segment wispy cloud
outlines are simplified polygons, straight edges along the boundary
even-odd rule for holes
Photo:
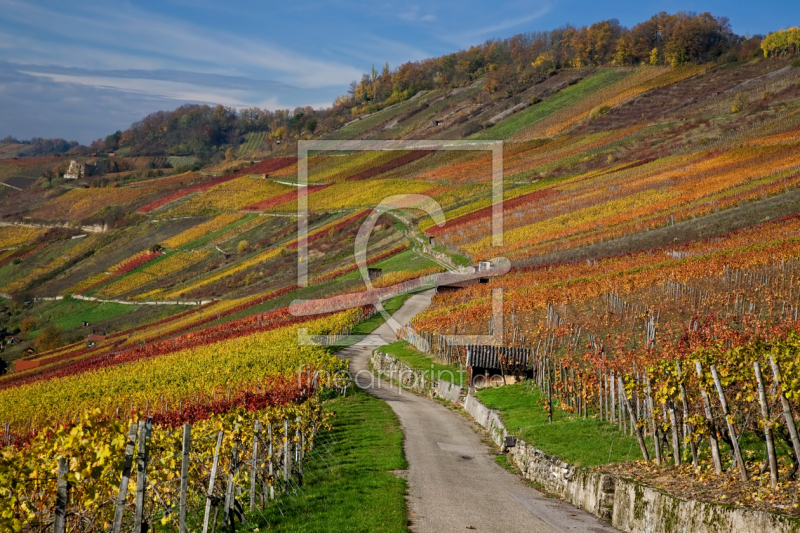
[[[402,20],[413,22],[433,22],[437,20],[437,16],[432,13],[421,13],[420,7],[417,5],[411,5],[406,10],[399,12],[398,17]]]
[[[43,35],[35,39],[41,44],[22,53],[24,62],[32,62],[35,56],[41,61],[43,56],[56,64],[90,68],[106,68],[135,65],[134,69],[142,67],[143,58],[149,68],[174,68],[190,66],[203,71],[238,73],[260,70],[263,76],[281,80],[290,80],[293,84],[306,87],[344,84],[361,72],[349,65],[320,61],[252,36],[243,36],[206,27],[199,27],[181,20],[152,14],[133,7],[88,6],[86,14],[66,13],[31,4],[4,0],[0,2],[6,19]],[[54,36],[64,40],[58,47],[51,47]],[[95,52],[86,54],[87,48]]]

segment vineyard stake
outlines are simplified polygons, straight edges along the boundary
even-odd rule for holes
[[[610,410],[610,422],[613,424],[617,422],[616,404],[617,400],[614,379],[614,373],[615,372],[611,371],[609,376],[610,392],[609,396],[611,401]]]
[[[238,444],[234,444],[231,456],[231,461],[227,480],[227,484],[224,503],[223,515],[224,522],[228,527],[229,531],[234,532],[235,530],[235,505],[234,482],[234,478],[238,472]]]
[[[203,533],[208,533],[208,529],[212,499],[215,481],[218,465],[220,448],[221,448],[224,432],[220,431],[217,438],[210,476],[205,509],[204,518]],[[216,523],[216,515],[215,517],[215,525]]]
[[[69,471],[69,462],[64,458],[59,458],[58,464],[57,493],[54,526],[54,533],[66,533],[66,516],[69,494],[69,483],[67,479],[67,475]]]
[[[776,458],[774,448],[774,444],[772,436],[766,394],[764,386],[762,373],[758,362],[754,361],[754,370],[757,381],[759,395],[759,399],[764,425],[764,430],[770,470],[770,476],[771,486],[774,487],[778,484],[778,471]]]
[[[716,433],[716,428],[713,421],[713,413],[712,415],[710,400],[705,390],[701,386],[700,390],[704,405],[705,416],[711,427],[711,431],[709,433],[709,443],[715,466],[715,470],[718,475],[722,473],[722,469]],[[702,366],[700,362],[696,360],[696,371],[699,378],[702,378]]]
[[[668,402],[668,410],[670,419],[674,460],[675,465],[677,466],[681,465],[679,440],[676,415],[674,403],[671,398]]]
[[[656,459],[657,466],[661,466],[662,462],[659,433],[655,417],[654,405],[652,397],[651,387],[649,377],[645,373],[645,379],[647,386],[647,394],[646,399],[648,406],[653,430],[654,448]]]
[[[684,438],[689,440],[692,455],[693,465],[696,471],[699,469],[697,447],[695,441],[691,438],[692,432],[692,428],[691,424],[687,422],[688,414],[688,401],[685,387],[681,379],[681,370],[680,361],[676,361],[676,366],[678,378],[683,411],[683,420]]]
[[[289,476],[290,468],[289,463],[290,459],[289,448],[288,425],[288,419],[284,419],[284,443],[283,452],[284,458],[283,469],[283,473],[285,488],[288,488]]]
[[[748,475],[736,435],[734,426],[729,417],[727,402],[724,393],[718,374],[714,365],[710,365],[710,369],[718,392],[722,409],[730,436],[734,454],[740,469],[742,481],[747,483],[748,479]]]
[[[188,476],[189,458],[191,443],[191,425],[187,423],[184,426],[182,448],[181,481],[180,494],[179,523],[179,533],[185,533],[186,529],[187,498],[188,486]]]
[[[298,467],[298,486],[302,486],[303,478],[302,460],[303,456],[302,442],[303,438],[302,433],[300,429],[302,421],[302,419],[299,415],[296,420],[297,425],[296,434],[297,442],[295,446],[296,454],[296,459]]]
[[[144,505],[146,486],[146,471],[148,459],[148,440],[150,436],[152,425],[152,419],[148,418],[148,421],[139,421],[139,435],[138,444],[139,450],[137,462],[137,483],[135,507],[134,528],[134,532],[139,533],[142,529],[142,525],[144,513]]]
[[[252,454],[251,467],[250,494],[250,511],[252,514],[255,510],[255,495],[258,459],[259,448],[258,445],[258,435],[260,431],[260,425],[257,419],[254,426],[253,450]]]
[[[270,481],[269,492],[269,499],[273,501],[275,496],[274,491],[274,487],[275,479],[274,481],[273,462],[273,436],[272,425],[270,422],[268,425],[268,437],[269,441],[268,454],[269,458],[268,471]]]
[[[637,418],[631,407],[630,401],[624,391],[624,385],[621,375],[619,381],[620,390],[623,390],[623,397],[631,416],[632,422],[634,424],[637,440],[646,463],[649,463],[650,458],[646,446]]]
[[[124,512],[125,505],[133,460],[133,456],[136,442],[137,432],[137,423],[132,423],[129,428],[128,441],[126,448],[121,482],[116,504],[115,515],[113,526],[113,533],[120,533]]]
[[[793,417],[790,405],[781,386],[778,393],[780,397],[783,409],[785,422],[791,438],[795,454],[796,460],[800,463],[800,440]],[[770,361],[776,383],[780,384],[780,371],[778,365],[774,359],[774,356],[770,355]]]

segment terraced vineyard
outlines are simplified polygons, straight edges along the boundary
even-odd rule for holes
[[[325,399],[345,392],[345,382],[331,378],[348,367],[329,347],[298,342],[299,331],[338,336],[380,324],[373,306],[423,275],[445,286],[400,336],[410,342],[393,347],[419,365],[467,365],[466,349],[454,335],[493,335],[492,343],[531,354],[523,368],[501,359],[493,381],[504,386],[483,395],[519,425],[519,434],[537,444],[537,425],[548,419],[547,453],[580,461],[580,451],[559,443],[557,424],[569,422],[568,434],[619,436],[633,451],[593,454],[589,463],[672,491],[774,512],[797,515],[795,475],[800,459],[791,431],[797,410],[800,240],[800,68],[773,37],[766,56],[682,62],[667,59],[557,62],[542,70],[549,56],[542,51],[511,69],[497,47],[525,56],[505,40],[461,53],[488,55],[454,63],[441,58],[435,83],[389,85],[382,97],[366,94],[384,84],[377,72],[327,115],[303,107],[284,118],[247,111],[251,124],[218,142],[206,160],[185,147],[148,155],[127,144],[115,155],[73,156],[85,175],[70,180],[71,155],[9,159],[31,144],[0,144],[0,181],[15,175],[35,180],[22,190],[0,188],[0,345],[5,372],[0,377],[0,420],[3,424],[0,527],[32,530],[52,521],[47,509],[56,505],[55,482],[44,488],[12,478],[58,477],[58,465],[46,455],[70,458],[70,472],[96,472],[97,492],[75,482],[95,530],[108,529],[130,424],[152,418],[158,430],[154,489],[180,478],[170,453],[181,454],[176,428],[191,422],[202,440],[222,433],[233,487],[238,453],[260,439],[254,421],[286,427],[283,454],[313,452],[303,441],[337,425],[335,414],[324,414]],[[492,176],[492,157],[484,150],[335,150],[314,152],[298,160],[296,145],[304,139],[502,141],[502,176]],[[502,257],[511,261],[511,271],[469,283],[444,283],[438,274]],[[432,198],[444,213],[444,224],[409,203],[389,213],[372,213],[384,198],[405,196]],[[181,495],[163,488],[157,531],[177,530],[172,511]],[[258,486],[268,506],[270,487],[289,487],[293,475],[271,473]],[[101,448],[90,461],[69,440],[79,432]],[[363,250],[376,293],[366,293],[354,254]],[[356,249],[360,229],[375,222],[366,250]],[[332,313],[317,300],[330,298],[353,307]],[[250,452],[250,473],[278,465],[272,454],[261,469]],[[502,321],[494,314],[497,289],[502,289]],[[296,184],[304,163],[308,169],[308,186]],[[502,183],[503,204],[493,205],[493,192]],[[202,468],[211,468],[210,452],[197,458]],[[430,66],[425,62],[398,70],[407,73]],[[502,212],[502,243],[493,237]],[[204,491],[192,489],[194,501],[205,503]]]

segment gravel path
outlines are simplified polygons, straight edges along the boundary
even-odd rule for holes
[[[516,532],[546,533],[553,532],[617,532],[613,528],[589,514],[557,499],[550,499],[524,483],[520,477],[505,470],[494,462],[492,453],[473,428],[474,424],[465,417],[438,403],[392,386],[388,382],[376,379],[368,370],[369,355],[375,347],[394,341],[396,335],[388,325],[384,324],[364,341],[338,352],[340,356],[350,360],[351,371],[360,387],[388,402],[399,418],[405,436],[404,449],[410,467],[405,474],[409,484],[408,504],[411,531],[419,533],[463,532],[468,530],[509,533]],[[403,325],[429,305],[432,291],[411,297],[393,317]]]

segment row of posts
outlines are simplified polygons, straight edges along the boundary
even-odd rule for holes
[[[135,457],[136,463],[136,484],[134,522],[133,532],[143,531],[147,475],[147,467],[149,460],[149,443],[152,430],[152,418],[131,424],[128,435],[122,473],[112,528],[113,533],[121,533],[131,473]],[[259,456],[264,449],[269,459],[267,480],[261,475],[262,492],[260,505],[265,506],[265,494],[272,501],[275,497],[273,454],[273,424],[267,424],[267,442],[262,439],[260,422],[256,421],[252,447],[249,505],[251,513],[255,511]],[[298,417],[295,436],[298,441],[292,454],[290,443],[288,418],[283,421],[284,440],[281,478],[283,491],[287,490],[294,472],[297,476],[297,486],[302,485],[305,441],[299,426],[302,418]],[[223,521],[230,531],[234,531],[234,524],[237,518],[243,518],[241,510],[237,508],[235,500],[236,491],[235,478],[241,466],[238,442],[233,448],[226,486],[223,509]],[[186,533],[189,459],[191,448],[191,423],[183,425],[181,464],[179,518],[179,533]],[[66,521],[70,487],[67,477],[69,473],[69,462],[62,457],[58,462],[57,492],[54,525],[54,533],[66,533]],[[211,522],[211,509],[215,507],[214,525],[218,518],[220,498],[213,496],[219,465],[220,451],[224,437],[224,431],[220,431],[217,436],[207,491],[202,532],[207,533]],[[137,439],[139,444],[135,455]]]

